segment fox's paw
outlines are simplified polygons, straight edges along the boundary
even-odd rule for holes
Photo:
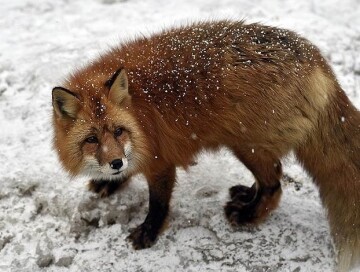
[[[234,186],[229,189],[229,192],[231,200],[237,201],[241,201],[242,202],[246,205],[246,203],[250,203],[254,198],[256,193],[256,190],[254,186],[250,187],[245,186],[241,185],[236,185],[238,186]]]
[[[237,200],[228,201],[224,209],[225,210],[225,214],[227,218],[231,225],[236,226],[248,223],[256,223],[257,221],[256,213],[256,209],[254,205],[251,203],[245,203],[242,201]]]
[[[90,180],[88,184],[88,186],[89,190],[95,193],[99,194],[99,196],[103,198],[109,196],[119,189],[122,183],[123,182],[113,181],[105,181],[101,180],[101,181]]]
[[[273,210],[277,207],[280,199],[281,193],[281,187],[277,186],[271,189],[256,191],[255,186],[249,187],[239,185],[231,188],[230,193],[231,201],[227,202],[227,203],[224,209],[225,210],[225,214],[229,222],[234,226],[250,223],[248,224],[256,224],[262,222],[270,213]]]
[[[241,185],[237,185],[230,188],[229,192],[230,194],[231,201],[227,202],[227,203],[224,209],[225,210],[225,214],[230,223],[235,226],[240,225],[246,223],[252,223],[256,217],[256,198],[255,200],[256,191],[255,187],[249,187]]]
[[[150,247],[154,244],[157,237],[157,233],[154,232],[149,224],[144,223],[132,230],[130,235],[126,238],[130,241],[131,241],[133,246],[136,250],[148,248]]]

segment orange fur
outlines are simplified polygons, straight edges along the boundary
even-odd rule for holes
[[[164,31],[158,34],[133,40],[111,50],[84,68],[77,71],[67,79],[64,85],[71,95],[55,88],[53,94],[55,138],[55,147],[65,168],[74,175],[83,172],[85,157],[90,156],[97,159],[101,165],[108,163],[117,156],[124,157],[125,142],[131,142],[131,156],[125,178],[137,173],[143,173],[148,181],[150,193],[150,211],[144,223],[129,236],[136,248],[148,247],[153,243],[166,217],[177,166],[189,167],[200,150],[227,147],[252,171],[256,180],[254,187],[235,186],[231,191],[231,200],[224,209],[230,222],[237,224],[262,221],[277,205],[281,196],[280,179],[282,173],[280,159],[291,150],[295,150],[300,160],[319,186],[322,200],[328,210],[332,233],[339,252],[339,269],[343,271],[356,264],[360,257],[360,164],[359,113],[352,105],[337,82],[331,69],[314,45],[290,31],[255,24],[247,25],[242,22],[219,21],[199,23]],[[84,140],[91,134],[97,135],[98,143],[89,143]],[[117,126],[125,130],[121,137],[112,137]],[[111,149],[111,154],[104,154],[103,145]],[[161,210],[159,218],[156,210]]]

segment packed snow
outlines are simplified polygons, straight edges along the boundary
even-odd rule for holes
[[[255,228],[245,227],[235,229],[228,224],[223,213],[223,206],[228,199],[228,188],[239,183],[250,185],[253,181],[252,175],[226,150],[198,155],[197,163],[187,171],[178,169],[178,182],[173,195],[171,212],[167,228],[152,248],[135,252],[126,239],[130,229],[141,223],[147,214],[148,205],[147,184],[142,176],[134,177],[129,185],[116,195],[103,199],[87,191],[85,178],[71,179],[61,167],[52,146],[51,105],[51,88],[60,84],[66,75],[77,67],[81,67],[113,45],[140,35],[148,35],[166,27],[204,19],[245,19],[249,22],[259,22],[295,30],[318,45],[334,69],[342,86],[356,106],[360,109],[360,4],[358,0],[326,1],[225,0],[146,1],[134,0],[88,0],[60,1],[0,0],[0,211],[0,271],[298,271],[333,271],[335,266],[335,254],[331,240],[325,211],[322,206],[316,188],[291,155],[283,160],[285,174],[282,183],[284,192],[280,206],[265,223]]]

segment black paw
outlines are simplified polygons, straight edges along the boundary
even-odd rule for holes
[[[242,186],[242,185],[235,186],[230,189],[230,193],[231,201],[227,202],[227,203],[224,209],[225,210],[225,214],[229,222],[233,225],[240,225],[248,223],[251,224],[256,224],[260,223],[265,220],[268,215],[277,207],[280,200],[281,194],[281,186],[280,182],[273,186],[263,187],[257,191],[255,185],[255,184],[251,187]]]
[[[230,223],[231,225],[235,226],[242,225],[248,223],[254,223],[256,220],[256,207],[257,206],[252,203],[243,203],[245,202],[235,200],[235,201],[228,201],[224,209],[226,217]]]
[[[132,230],[130,235],[126,238],[131,241],[133,246],[136,250],[148,248],[152,246],[154,244],[157,237],[157,233],[151,230],[152,229],[150,225],[145,223],[144,223]]]
[[[255,184],[251,187],[240,185],[234,186],[229,190],[231,201],[227,202],[227,203],[224,209],[225,210],[225,214],[228,220],[231,224],[235,226],[240,225],[247,223],[254,223],[257,217],[256,212],[258,200],[256,196],[256,190]]]
[[[254,184],[252,187],[249,187],[241,185],[237,185],[235,186],[234,186],[229,189],[229,192],[231,200],[236,200],[241,202],[248,203],[252,201],[255,197],[256,193],[256,189]]]
[[[99,194],[99,196],[103,198],[109,196],[115,192],[120,188],[123,183],[124,182],[118,181],[102,181],[104,180],[98,181],[90,180],[88,184],[88,186],[89,190],[95,193]]]

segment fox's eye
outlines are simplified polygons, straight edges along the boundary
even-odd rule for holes
[[[98,143],[98,138],[95,136],[91,136],[87,138],[84,140],[88,143]]]
[[[114,132],[114,136],[117,137],[118,137],[123,133],[123,129],[119,127],[120,128],[116,128]]]

